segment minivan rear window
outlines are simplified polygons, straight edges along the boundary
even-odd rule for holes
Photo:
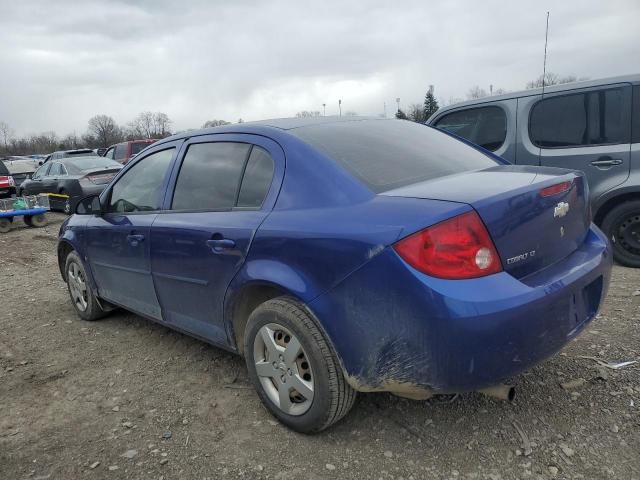
[[[407,185],[465,171],[491,167],[497,165],[497,161],[447,134],[425,125],[403,120],[373,120],[373,119],[312,125],[289,130],[289,132],[339,163],[376,193],[379,193]]]
[[[632,143],[640,143],[640,85],[633,86],[633,98],[632,121]]]
[[[478,107],[456,111],[445,115],[437,120],[436,127],[462,137],[490,151],[494,151],[500,148],[505,141],[507,128],[506,114],[502,108],[495,106],[488,106],[486,107]]]

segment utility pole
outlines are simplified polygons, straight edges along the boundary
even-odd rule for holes
[[[338,101],[339,111],[339,115],[341,118],[341,106],[342,100],[340,99]]]
[[[397,110],[399,113],[400,109],[400,99],[398,96],[396,99],[397,106]]]
[[[326,116],[326,103],[324,103],[322,104],[323,108],[323,116]]]
[[[493,86],[491,83],[489,86],[490,92],[490,96],[494,95],[493,94]]]

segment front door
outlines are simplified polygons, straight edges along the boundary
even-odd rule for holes
[[[161,320],[161,312],[151,276],[150,257],[150,229],[160,209],[172,160],[175,156],[176,145],[160,145],[161,150],[150,153],[133,164],[122,173],[110,189],[100,199],[105,206],[105,214],[90,218],[87,227],[87,254],[91,270],[97,285],[99,297],[146,316]]]
[[[159,214],[152,227],[152,270],[164,318],[178,327],[215,343],[228,343],[223,318],[223,306],[226,289],[246,258],[254,234],[270,210],[271,204],[265,201],[271,188],[274,169],[273,156],[282,156],[278,146],[263,139],[253,139],[265,146],[250,144],[251,136],[216,135],[192,139],[183,146],[183,160],[175,179],[170,183],[176,187],[167,196],[164,213]],[[272,156],[267,148],[277,153]]]
[[[518,99],[518,143],[517,164],[530,164],[580,170],[585,173],[589,184],[591,200],[595,200],[608,190],[625,182],[630,173],[631,86],[626,84],[621,84],[575,91],[546,94],[542,100],[539,95]]]

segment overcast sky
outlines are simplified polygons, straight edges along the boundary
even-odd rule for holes
[[[551,10],[547,69],[559,74],[594,78],[640,72],[640,0],[484,1],[291,1],[244,0],[222,1],[157,0],[131,1],[0,0],[0,120],[7,122],[18,135],[53,130],[60,134],[85,133],[88,118],[103,112],[124,125],[141,111],[160,111],[170,115],[175,130],[198,127],[208,119],[245,120],[290,116],[301,110],[321,110],[324,102],[328,114],[337,113],[337,99],[343,100],[343,110],[372,115],[395,111],[395,97],[400,97],[402,107],[422,101],[429,84],[433,84],[438,99],[463,98],[472,85],[519,90],[542,72],[545,12]]]

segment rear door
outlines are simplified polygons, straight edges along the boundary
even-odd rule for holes
[[[172,162],[180,141],[161,145],[127,169],[101,197],[101,201],[106,207],[106,213],[100,216],[91,217],[87,224],[87,254],[92,272],[95,279],[100,297],[131,310],[162,321],[162,317],[151,274],[150,259],[150,229],[160,210]]]
[[[164,318],[178,327],[213,342],[226,344],[228,340],[223,319],[223,304],[227,287],[244,262],[255,232],[273,206],[284,167],[284,155],[279,146],[263,137],[248,135],[210,135],[193,138],[182,146],[182,162],[176,166],[165,201],[165,210],[159,214],[152,227],[152,271]]]
[[[631,86],[627,84],[608,85],[608,86],[545,94],[543,99],[538,95],[519,99],[518,108],[519,126],[517,163],[557,167],[580,170],[585,173],[589,184],[591,200],[595,200],[608,190],[625,182],[630,173]]]

